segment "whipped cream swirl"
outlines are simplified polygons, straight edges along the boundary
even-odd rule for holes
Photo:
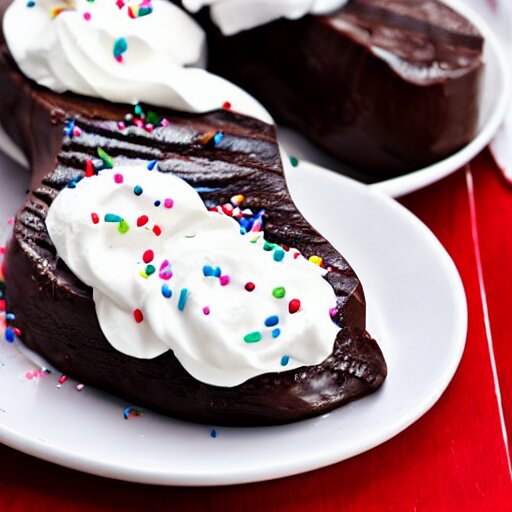
[[[197,191],[180,178],[138,165],[117,167],[81,181],[73,188],[66,188],[57,197],[49,209],[46,224],[58,254],[78,278],[93,288],[93,296],[100,325],[106,338],[118,350],[136,358],[153,358],[171,349],[192,377],[208,384],[226,387],[236,386],[257,375],[294,369],[306,365],[321,364],[332,352],[338,328],[330,319],[330,310],[337,302],[332,288],[323,277],[325,270],[304,258],[294,248],[287,251],[264,241],[263,232],[242,234],[238,222],[229,216],[207,210]]]
[[[5,13],[2,29],[10,52],[18,66],[27,77],[58,93],[68,91],[78,94],[105,99],[117,103],[131,103],[144,102],[157,106],[189,112],[206,112],[220,108],[228,100],[234,110],[267,122],[272,122],[268,113],[256,100],[235,85],[202,69],[206,61],[205,33],[187,13],[166,0],[144,0],[140,2],[125,0],[99,0],[92,2],[85,0],[38,0],[28,4],[26,0],[14,0]]]
[[[211,17],[215,24],[220,28],[224,35],[233,35],[241,31],[253,28],[281,18],[297,19],[309,14],[321,15],[332,12],[346,4],[348,0],[183,0],[183,5],[191,12],[196,12],[205,6],[210,6]]]

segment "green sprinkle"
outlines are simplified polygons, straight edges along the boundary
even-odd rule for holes
[[[98,147],[97,151],[98,155],[102,160],[106,167],[111,168],[115,167],[114,166],[114,162],[111,156],[107,153],[100,147]]]
[[[286,292],[284,287],[277,287],[273,289],[272,294],[275,298],[280,299],[285,297]]]
[[[134,108],[134,113],[139,117],[143,117],[144,115],[144,113],[142,107],[141,108],[140,104],[136,104]]]
[[[273,255],[273,259],[277,262],[281,262],[284,259],[285,255],[285,251],[281,249],[279,249],[275,251]]]
[[[127,222],[123,219],[119,222],[118,230],[120,234],[124,234],[128,232],[130,228]]]
[[[110,214],[106,214],[104,218],[104,221],[110,223],[118,223],[124,220],[123,219],[123,218],[118,215],[109,213]]]
[[[297,167],[299,165],[299,161],[297,157],[293,156],[290,156],[290,162],[292,166],[293,167]]]
[[[148,266],[147,264],[145,271],[148,276],[150,276],[156,272],[156,268],[153,265],[149,264]]]
[[[273,250],[274,246],[275,245],[269,242],[265,241],[263,248],[263,250],[268,251],[269,251]]]
[[[259,331],[255,331],[250,333],[245,336],[244,337],[244,341],[247,343],[256,343],[262,340],[262,335]]]
[[[134,187],[134,193],[137,197],[138,196],[142,195],[143,191],[142,187],[138,185]]]
[[[146,122],[150,124],[152,124],[156,126],[159,125],[162,120],[161,116],[152,111],[148,111],[146,118]]]

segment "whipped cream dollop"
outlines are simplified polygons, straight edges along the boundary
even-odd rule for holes
[[[268,113],[255,99],[235,85],[202,69],[206,61],[206,46],[204,32],[188,14],[167,0],[144,0],[140,2],[125,0],[38,0],[29,3],[25,0],[14,0],[5,13],[3,24],[3,30],[10,53],[21,70],[27,77],[58,93],[68,91],[78,94],[100,98],[119,103],[134,103],[141,102],[182,111],[202,113],[220,108],[227,100],[234,110],[267,122],[273,122]]]
[[[83,179],[73,188],[64,188],[49,208],[46,224],[58,254],[77,277],[92,288],[99,323],[106,338],[120,352],[139,358],[153,358],[171,349],[185,369],[196,379],[208,384],[226,387],[236,386],[253,377],[270,372],[278,372],[321,363],[331,354],[339,327],[331,321],[330,310],[337,303],[334,291],[324,278],[326,270],[307,260],[294,249],[286,250],[264,241],[263,232],[242,233],[240,225],[233,217],[208,210],[195,189],[178,177],[137,165],[101,171],[99,175]]]
[[[241,31],[253,28],[281,18],[297,19],[309,14],[321,15],[330,13],[346,4],[349,0],[183,0],[183,5],[191,12],[196,12],[205,6],[210,6],[211,17],[215,24],[220,28],[224,35],[233,35]]]

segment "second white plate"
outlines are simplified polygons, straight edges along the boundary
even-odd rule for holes
[[[389,377],[379,392],[324,416],[290,425],[262,428],[218,428],[213,438],[210,427],[173,420],[148,411],[141,417],[125,420],[122,413],[126,406],[134,405],[87,387],[79,393],[70,379],[58,388],[58,374],[28,379],[26,373],[37,369],[16,348],[0,339],[0,441],[22,451],[65,466],[109,477],[144,483],[183,485],[217,485],[259,481],[291,475],[332,464],[365,451],[393,437],[424,414],[437,400],[451,380],[461,357],[466,339],[467,313],[464,291],[454,264],[431,232],[409,212],[392,200],[348,179],[307,164],[287,172],[289,187],[298,206],[309,220],[348,258],[364,284],[368,307],[368,329],[380,343],[389,367]],[[0,166],[0,219],[11,215],[16,204],[22,204],[25,177],[18,170]]]

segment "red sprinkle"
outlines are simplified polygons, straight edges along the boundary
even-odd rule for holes
[[[91,217],[93,224],[98,224],[100,219],[99,218],[98,214],[94,213],[91,213]]]
[[[94,168],[92,160],[88,159],[86,161],[85,176],[89,178],[90,177],[94,176]]]
[[[233,205],[229,203],[225,203],[227,204],[222,205],[222,209],[223,213],[229,216],[232,216],[234,207],[233,206]]]
[[[22,333],[22,332],[19,328],[15,327],[14,326],[13,330],[16,336],[21,337]]]
[[[146,250],[143,255],[143,259],[144,263],[148,264],[152,262],[154,258],[154,254],[153,250]]]
[[[65,375],[62,375],[59,379],[58,381],[60,385],[61,384],[65,383],[68,379],[69,378]]]
[[[153,232],[156,236],[160,236],[162,232],[161,228],[157,225],[156,224],[153,228]]]
[[[255,284],[251,282],[247,282],[249,283],[246,283],[245,288],[248,292],[252,292],[255,288]]]
[[[133,313],[134,318],[137,323],[141,323],[144,319],[142,311],[138,309],[135,309]]]
[[[293,254],[294,259],[296,259],[301,255],[299,254],[301,253],[297,252]]]
[[[226,110],[231,110],[232,106],[230,102],[229,101],[225,101],[222,106],[223,109]]]
[[[144,215],[141,215],[137,220],[137,226],[140,227],[141,227],[147,224],[149,220],[148,216]]]
[[[288,307],[290,315],[291,314],[293,314],[300,310],[301,304],[301,303],[299,299],[292,299],[289,303],[289,307]]]

